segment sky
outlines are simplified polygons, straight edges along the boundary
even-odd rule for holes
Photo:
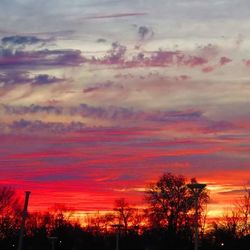
[[[207,183],[210,193],[209,216],[219,216],[241,196],[243,188],[250,186],[250,19],[249,14],[250,2],[246,0],[213,0],[207,1],[189,0],[43,0],[1,0],[0,7],[0,184],[13,186],[22,195],[25,190],[31,190],[30,209],[42,210],[62,202],[75,211],[104,211],[112,209],[115,199],[125,197],[132,205],[143,206],[145,188],[160,177],[165,172],[184,175],[188,181],[195,176],[198,181]]]

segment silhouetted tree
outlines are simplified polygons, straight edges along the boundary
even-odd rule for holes
[[[250,224],[249,215],[250,217],[250,190],[246,189],[244,189],[243,197],[236,201],[231,211],[227,212],[228,213],[223,215],[223,216],[218,223],[217,222],[219,228],[236,237],[241,237],[249,234]]]
[[[241,235],[248,235],[250,232],[250,189],[245,188],[243,197],[238,201],[236,208],[238,214],[240,218],[240,220],[239,231]]]
[[[6,186],[0,186],[0,239],[9,238],[13,238],[16,236],[19,229],[20,224],[21,212],[21,206],[16,194],[15,190],[13,188]]]
[[[185,184],[185,179],[182,175],[177,176],[170,173],[166,173],[168,174],[163,174],[157,182],[149,187],[149,188],[146,192],[146,198],[150,206],[150,220],[152,227],[159,228],[164,227],[170,232],[176,234],[184,230],[186,232],[192,226],[193,222],[193,218],[192,213],[194,210],[194,198],[192,194]],[[208,200],[208,195],[205,190],[200,196],[199,211],[202,207]],[[200,211],[199,215],[202,213]]]
[[[140,223],[140,221],[139,221],[141,218],[139,214],[138,209],[136,209],[130,206],[129,204],[124,198],[120,198],[120,199],[115,200],[115,206],[114,210],[116,214],[117,222],[117,223],[122,225],[123,227],[123,231],[127,234],[129,229],[131,231],[136,230]]]
[[[13,188],[6,186],[0,186],[0,215],[2,215],[5,213],[11,213],[11,212],[20,210],[20,204],[15,191]]]

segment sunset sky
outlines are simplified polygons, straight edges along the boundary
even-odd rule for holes
[[[184,175],[188,182],[191,177],[196,177],[198,181],[207,183],[212,198],[209,207],[210,216],[219,215],[242,195],[242,188],[250,186],[250,18],[249,14],[250,4],[249,0],[212,0],[208,1],[194,0],[19,0],[0,0],[0,184],[13,186],[21,195],[26,190],[31,190],[30,210],[46,209],[56,203],[64,203],[69,207],[78,211],[111,210],[115,199],[124,197],[133,205],[142,206],[144,202],[144,190],[150,182],[154,182],[165,172]]]

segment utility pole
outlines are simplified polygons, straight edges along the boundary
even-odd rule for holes
[[[18,246],[18,250],[22,250],[23,237],[24,233],[25,225],[25,221],[27,217],[27,212],[29,197],[31,192],[30,191],[26,191],[25,194],[25,199],[24,206],[22,214],[22,219],[21,223],[20,232]]]
[[[56,237],[50,236],[52,237],[48,237],[48,238],[51,242],[51,244],[52,250],[55,250],[55,242],[56,242],[58,238]]]
[[[195,200],[195,239],[194,250],[198,250],[199,242],[199,228],[198,221],[198,202],[200,194],[202,191],[206,186],[206,184],[194,183],[190,183],[192,184],[187,184],[187,186],[192,192],[194,196]]]
[[[121,228],[124,226],[121,224],[115,224],[111,226],[114,227],[116,230],[116,250],[119,250],[119,240]]]

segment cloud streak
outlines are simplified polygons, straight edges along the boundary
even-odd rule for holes
[[[144,12],[132,12],[130,13],[117,13],[113,14],[99,15],[95,15],[84,18],[85,19],[102,19],[119,18],[129,17],[144,16],[148,14]]]

